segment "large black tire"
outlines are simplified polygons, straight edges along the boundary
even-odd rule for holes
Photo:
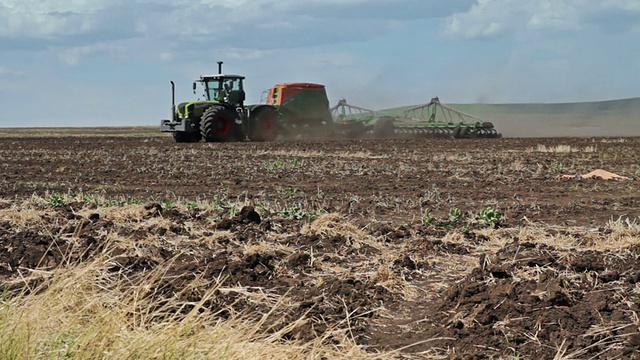
[[[374,125],[373,132],[374,137],[379,139],[392,138],[395,136],[394,123],[393,118],[384,117],[379,119]]]
[[[470,128],[468,127],[464,127],[460,132],[460,138],[467,138],[471,137],[470,130]]]
[[[237,141],[241,139],[241,126],[237,124],[238,114],[234,111],[228,109],[222,106],[213,106],[206,109],[203,113],[200,125],[200,131],[202,138],[205,142],[224,142]]]
[[[253,114],[251,116],[249,123],[250,128],[249,131],[249,138],[253,141],[272,141],[276,139],[279,133],[278,112],[273,108],[269,107],[265,107],[258,110]]]
[[[199,142],[201,138],[201,134],[198,132],[174,132],[173,135],[174,140],[178,143],[186,143]]]

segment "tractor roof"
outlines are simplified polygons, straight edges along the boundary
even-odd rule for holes
[[[200,78],[201,80],[214,79],[218,79],[222,78],[229,79],[245,79],[245,77],[240,75],[222,74],[217,74],[213,75],[201,75]]]

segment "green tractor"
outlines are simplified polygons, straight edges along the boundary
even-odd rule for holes
[[[245,105],[244,76],[236,75],[226,75],[222,73],[223,62],[218,61],[218,75],[203,75],[193,83],[193,91],[195,95],[199,83],[203,87],[205,100],[199,100],[183,102],[175,106],[175,83],[171,80],[172,102],[172,118],[161,120],[161,132],[172,132],[175,141],[180,143],[191,142],[219,142],[240,141],[248,138],[254,141],[267,141],[275,139],[278,134],[278,109],[274,106],[265,104],[253,105]]]

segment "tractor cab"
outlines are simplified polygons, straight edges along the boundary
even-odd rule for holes
[[[244,106],[245,94],[243,84],[244,76],[219,74],[215,75],[203,75],[194,84],[194,93],[198,83],[203,84],[206,100],[228,103],[235,106]]]
[[[223,61],[218,61],[218,74],[214,75],[203,75],[193,83],[194,95],[199,81],[203,85],[205,92],[206,100],[229,104],[236,107],[244,107],[245,94],[243,84],[244,76],[236,75],[226,75],[222,73],[222,69]]]

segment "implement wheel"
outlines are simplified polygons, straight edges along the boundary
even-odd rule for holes
[[[272,141],[276,139],[278,135],[278,113],[275,109],[268,107],[260,108],[255,114],[252,114],[249,123],[250,128],[249,133],[249,138],[253,141]]]
[[[383,117],[378,120],[374,125],[373,132],[374,137],[380,139],[393,138],[395,134],[395,130],[393,118],[389,118]]]
[[[205,110],[203,114],[200,126],[200,130],[202,138],[205,142],[221,142],[238,141],[240,137],[241,128],[236,122],[238,116],[237,113],[222,106],[212,106]]]

